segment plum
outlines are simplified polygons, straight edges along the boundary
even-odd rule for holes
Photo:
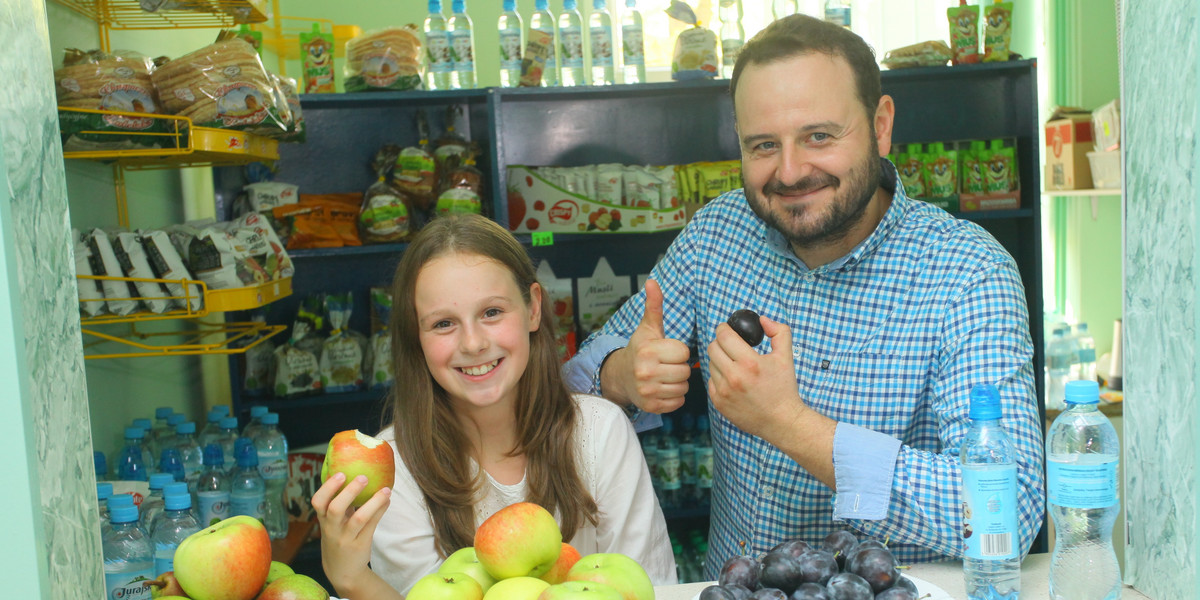
[[[807,582],[802,584],[790,595],[789,600],[832,600],[824,587],[815,583]]]
[[[728,583],[721,586],[733,594],[735,600],[748,600],[753,595],[753,591],[743,585],[736,583]]]
[[[918,595],[918,589],[916,585],[912,580],[905,576],[901,575],[901,576],[893,587],[898,587],[902,588],[907,589],[913,593],[914,595]]]
[[[752,591],[757,590],[759,586],[759,580],[761,569],[759,561],[749,556],[741,555],[729,558],[722,566],[719,573],[718,583],[722,585],[733,583],[739,584]]]
[[[784,552],[768,552],[761,560],[760,584],[765,588],[777,588],[789,595],[802,583],[804,583],[802,566],[800,560]]]
[[[737,600],[733,593],[720,585],[710,585],[702,590],[699,595],[699,600]]]
[[[832,578],[826,585],[826,589],[831,600],[873,600],[875,595],[869,583],[860,576],[847,572],[842,572]]]
[[[807,542],[797,539],[793,539],[781,543],[772,548],[770,552],[783,552],[791,555],[794,557],[798,557],[813,548]]]
[[[750,346],[756,346],[762,341],[764,334],[758,314],[751,310],[745,309],[741,309],[733,312],[728,321],[729,326]]]
[[[839,572],[835,557],[826,550],[809,550],[798,559],[802,573],[802,582],[812,582],[824,585],[835,575]]]
[[[834,531],[825,537],[821,544],[821,548],[834,554],[840,569],[844,569],[847,556],[858,546],[858,539],[852,532],[843,529]]]
[[[889,550],[881,548],[868,548],[854,553],[847,562],[847,571],[858,575],[867,581],[876,594],[894,586],[900,576],[898,569],[898,564],[894,556]]]
[[[788,595],[776,588],[771,588],[763,587],[756,591],[752,596],[752,600],[788,600]]]
[[[900,587],[893,587],[881,592],[875,596],[875,600],[917,600],[918,598],[916,593]]]

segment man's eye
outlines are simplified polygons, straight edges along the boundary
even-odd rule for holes
[[[753,151],[762,152],[768,152],[773,150],[777,147],[775,142],[762,142],[752,147]]]
[[[823,143],[833,138],[827,133],[820,132],[815,132],[810,136],[810,140],[817,143]]]

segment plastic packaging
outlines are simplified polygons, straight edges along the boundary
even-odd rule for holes
[[[143,454],[142,442],[146,431],[139,427],[126,427],[124,437],[124,444],[118,456],[116,471],[117,479],[121,481],[148,481],[149,477],[148,470]]]
[[[367,354],[367,341],[361,333],[348,329],[353,303],[351,291],[343,294],[332,294],[326,297],[325,302],[331,329],[330,335],[324,342],[320,358],[321,384],[326,393],[341,393],[361,390],[365,388],[364,367],[369,364]]]
[[[107,310],[100,281],[95,279],[77,279],[77,287],[81,313],[86,317],[93,317],[103,313]],[[72,229],[72,238],[74,245],[74,261],[77,276],[95,276],[91,265],[94,260],[90,246],[87,242],[86,236],[82,236],[78,230]]]
[[[67,48],[62,67],[55,71],[57,105],[63,107],[139,113],[163,113],[151,78],[152,64],[149,59],[136,53],[123,51],[108,53],[97,50],[87,52]],[[64,151],[121,150],[161,146],[162,137],[142,134],[163,131],[161,120],[147,117],[62,111],[59,116]],[[133,135],[120,135],[130,131]]]
[[[625,0],[626,9],[621,16],[622,48],[622,59],[623,83],[627,84],[646,83],[643,19],[637,5],[637,0]]]
[[[985,11],[986,21],[985,25],[983,62],[1002,62],[1010,59],[1010,46],[1013,22],[1012,18],[1013,2],[996,2],[986,7]]]
[[[1054,328],[1045,350],[1045,380],[1046,407],[1052,409],[1063,409],[1066,385],[1070,378],[1075,356],[1067,338],[1068,328],[1063,325]]]
[[[671,78],[678,81],[709,78],[716,77],[719,71],[719,62],[717,56],[718,43],[716,34],[703,26],[690,6],[679,0],[672,0],[667,12],[672,18],[693,26],[680,32],[675,41],[671,69]]]
[[[347,92],[382,90],[411,90],[421,86],[421,53],[422,45],[414,25],[403,27],[390,27],[366,33],[347,41],[345,50],[344,87]]]
[[[265,514],[265,483],[258,470],[258,458],[257,451],[251,440],[244,438],[238,438],[235,444],[236,467],[230,474],[230,516],[245,515],[263,521]]]
[[[446,18],[442,13],[442,0],[428,0],[428,14],[423,23],[423,29],[426,52],[426,69],[424,79],[425,90],[442,90],[451,89],[450,79],[454,66],[451,50]]]
[[[741,21],[743,16],[742,0],[719,0],[718,13],[721,23],[720,32],[721,62],[721,70],[720,77],[731,79],[737,56],[745,42],[745,31]]]
[[[522,19],[516,10],[516,0],[503,0],[502,12],[498,20],[499,53],[500,67],[500,87],[516,87],[520,82],[521,76],[522,52],[524,45],[524,35]]]
[[[196,439],[196,426],[194,422],[187,421],[180,424],[176,429],[176,436],[173,447],[179,452],[184,469],[184,481],[187,485],[190,492],[194,492],[201,473],[203,469],[203,453]]]
[[[168,473],[154,473],[149,478],[149,493],[140,504],[139,511],[139,525],[149,533],[151,524],[158,515],[164,508],[164,498],[163,489],[165,485],[175,482],[174,476]]]
[[[334,66],[335,53],[332,34],[322,32],[320,23],[313,23],[311,31],[299,33],[299,40],[302,63],[304,94],[335,93]]]
[[[531,52],[530,48],[535,41],[533,32],[538,32],[542,34],[538,43],[545,46],[545,50],[536,53],[545,52],[540,77],[532,78],[535,83],[522,81],[522,85],[539,85],[545,87],[558,86],[559,66],[558,54],[559,46],[555,17],[550,13],[548,0],[535,0],[535,9],[529,20],[529,32],[525,58],[523,62],[523,81],[528,73]]]
[[[960,456],[962,474],[964,559],[963,565],[966,590],[969,600],[994,600],[1000,598],[1018,599],[1020,588],[1020,557],[1018,520],[1016,450],[1001,424],[1002,413],[998,390],[993,384],[975,385],[971,390],[969,408],[970,428],[962,442]]]
[[[402,241],[410,234],[410,202],[407,196],[394,186],[392,173],[401,150],[396,146],[386,145],[376,154],[371,167],[377,174],[377,181],[364,192],[359,218],[359,234],[363,243],[392,243]]]
[[[591,85],[611,85],[615,83],[615,41],[612,21],[612,17],[607,8],[607,0],[592,0],[592,11],[589,16],[589,38],[591,53]]]
[[[881,64],[890,69],[914,67],[943,66],[953,57],[953,52],[947,44],[940,40],[931,40],[894,49],[886,52]]]
[[[966,5],[966,0],[960,0],[960,6],[947,8],[947,16],[949,25],[952,54],[952,61],[954,65],[978,63],[980,59],[979,50],[979,27],[981,6],[977,5]]]

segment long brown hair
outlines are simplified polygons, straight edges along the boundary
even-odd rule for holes
[[[419,338],[418,318],[414,304],[416,279],[427,262],[447,254],[473,254],[494,260],[510,271],[528,306],[537,301],[543,304],[539,329],[530,333],[530,350],[527,368],[519,381],[515,413],[517,443],[510,453],[526,457],[527,499],[560,516],[563,539],[569,541],[586,520],[595,526],[598,509],[579,472],[575,447],[575,425],[580,415],[562,376],[555,341],[553,316],[544,290],[540,298],[530,298],[531,285],[537,282],[534,267],[525,250],[507,230],[490,220],[477,215],[441,216],[422,229],[402,255],[392,286],[394,305],[391,322],[395,382],[393,386],[390,420],[395,429],[396,447],[423,494],[432,517],[436,547],[442,557],[474,543],[474,507],[483,484],[482,470],[473,474],[467,449],[471,447],[446,393],[429,372]]]

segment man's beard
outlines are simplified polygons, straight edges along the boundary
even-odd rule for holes
[[[872,198],[880,184],[882,172],[877,144],[872,134],[870,147],[866,156],[851,169],[845,181],[827,173],[817,172],[788,186],[773,178],[765,184],[760,195],[758,190],[746,188],[745,195],[752,210],[769,226],[781,232],[793,247],[806,248],[830,243],[843,238],[861,221]],[[836,194],[832,203],[819,209],[808,207],[770,207],[763,198],[780,193],[805,193],[825,187],[830,186]],[[814,210],[822,210],[821,214],[813,216],[806,214]]]

